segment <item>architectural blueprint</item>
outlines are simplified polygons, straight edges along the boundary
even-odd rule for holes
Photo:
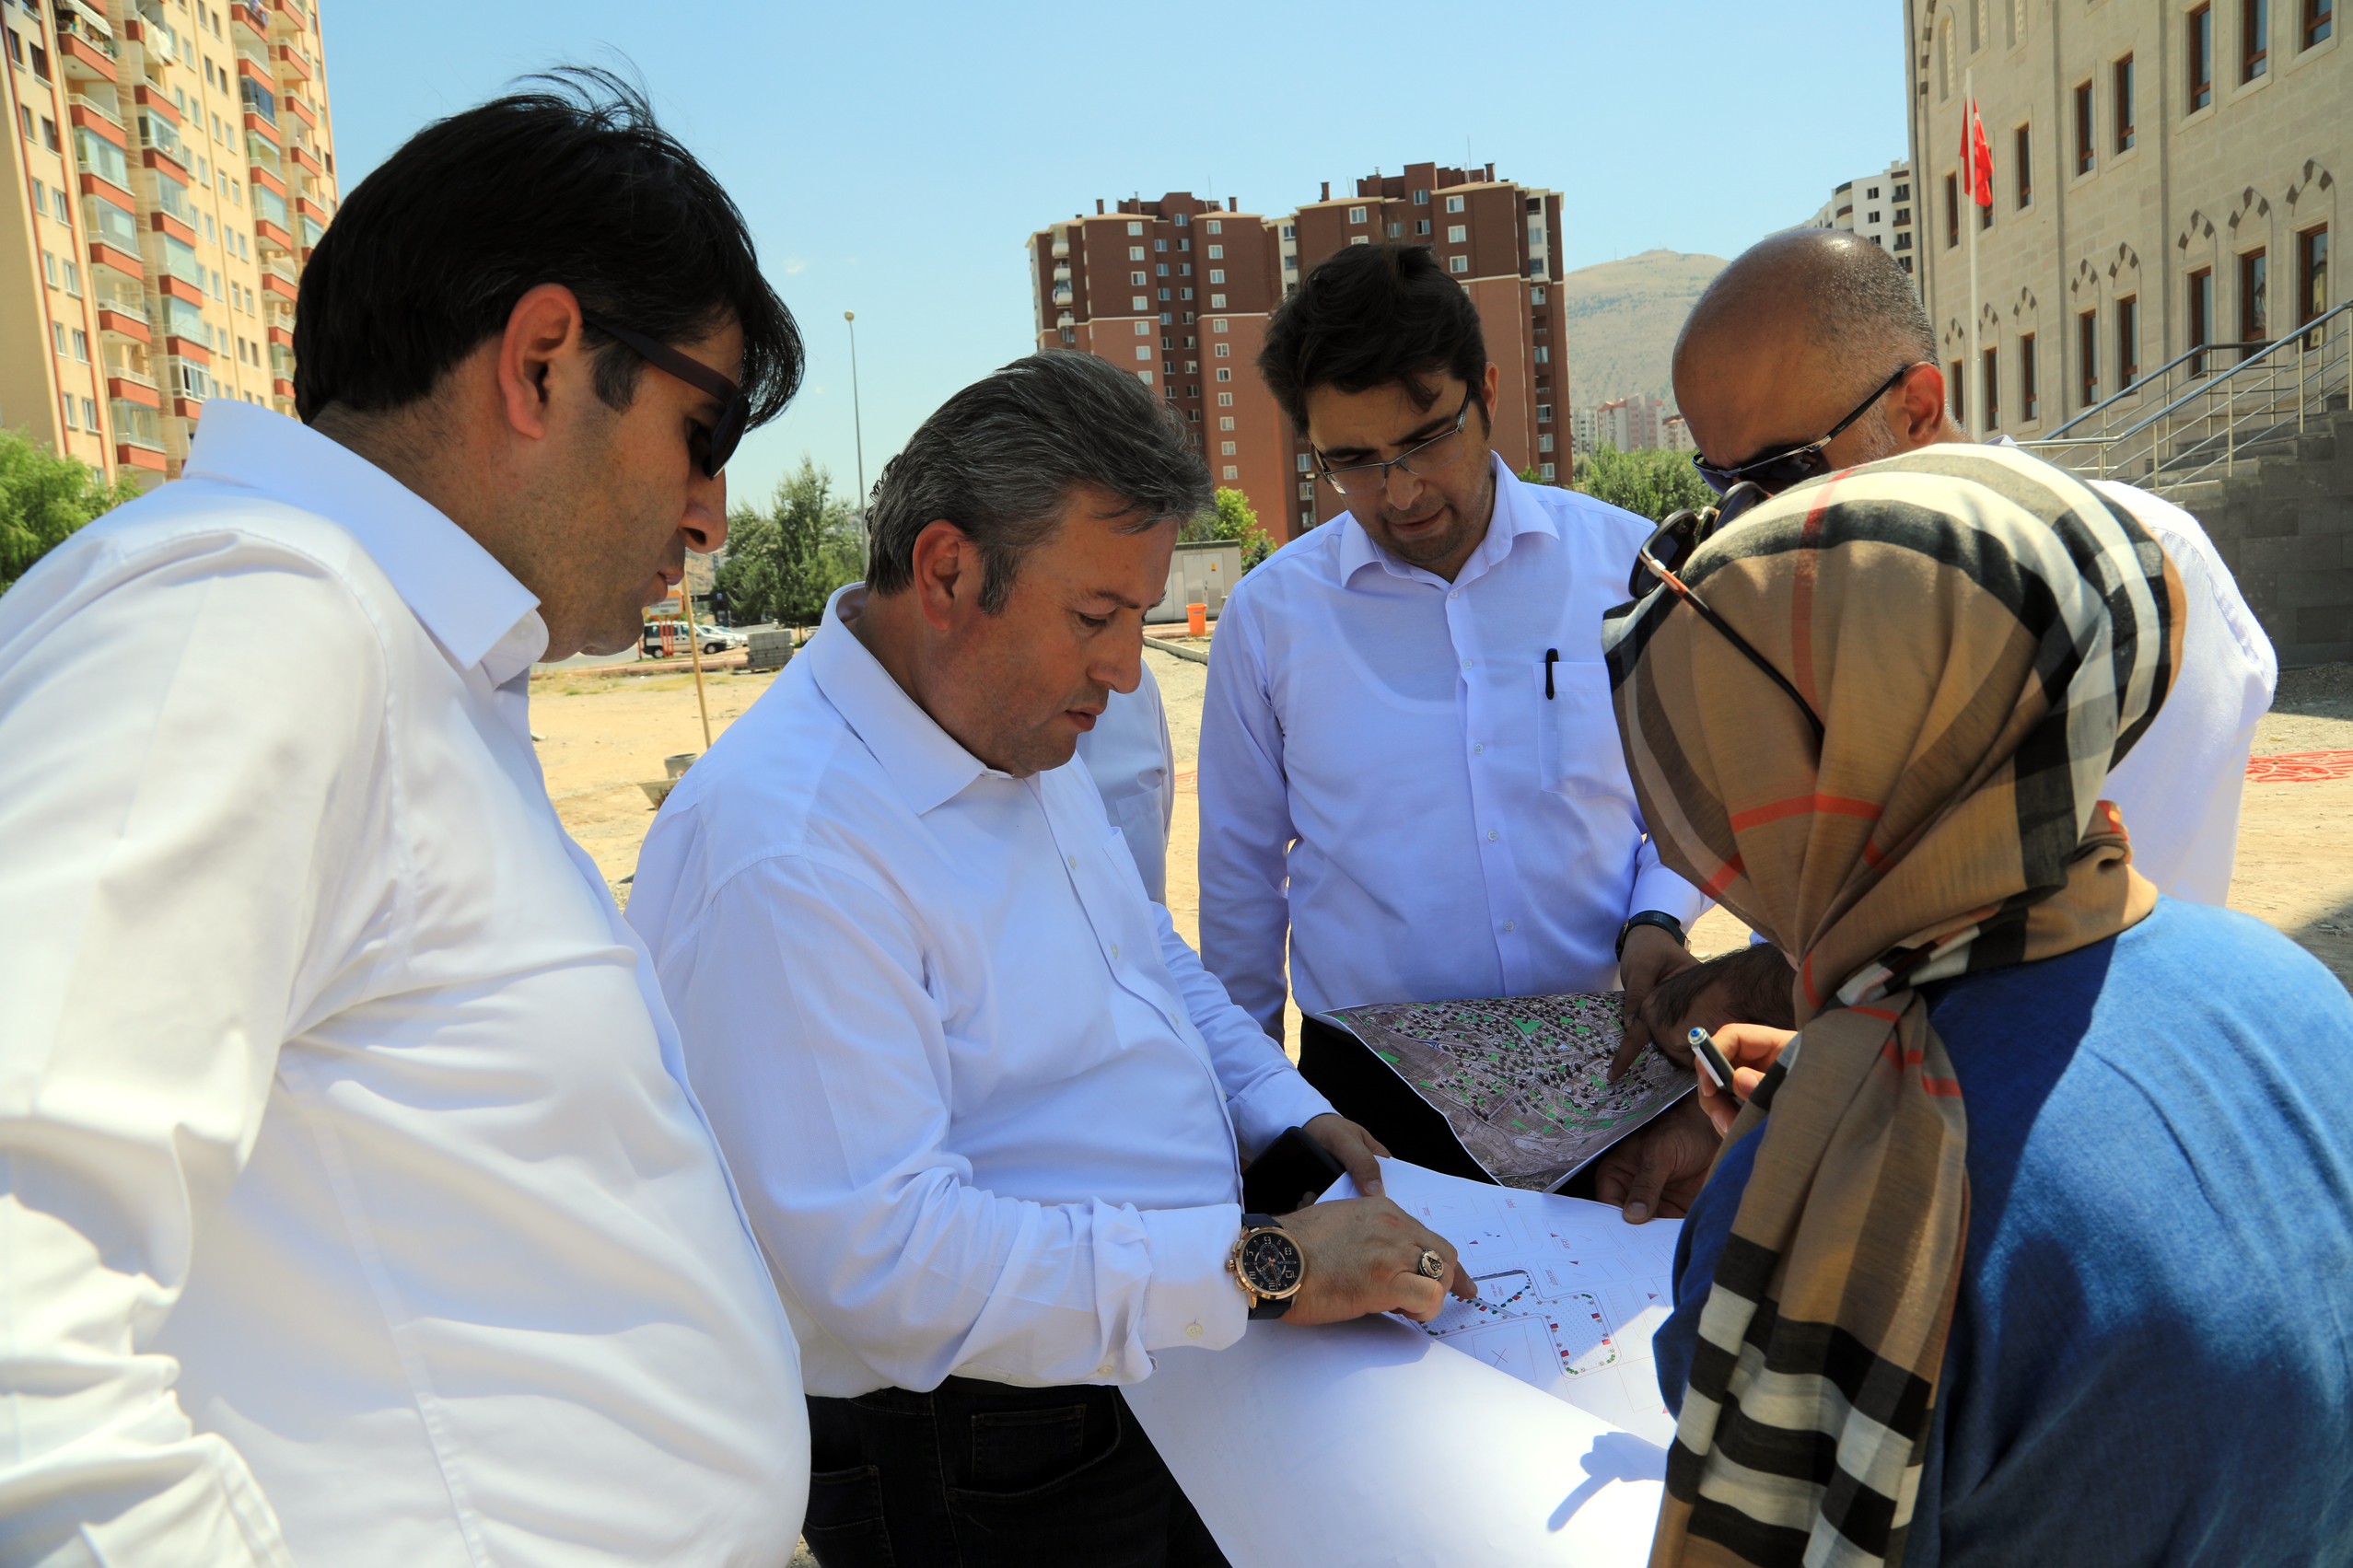
[[[1550,1191],[1613,1144],[1692,1090],[1694,1075],[1648,1050],[1618,1084],[1608,1083],[1605,1070],[1623,1038],[1620,993],[1356,1006],[1322,1016],[1356,1036],[1442,1115],[1472,1159],[1505,1186]]]
[[[1629,1226],[1614,1206],[1466,1180],[1387,1159],[1381,1167],[1388,1197],[1453,1245],[1481,1293],[1476,1302],[1452,1301],[1420,1332],[1662,1447],[1671,1440],[1675,1425],[1658,1387],[1650,1338],[1672,1307],[1672,1268],[1681,1221],[1662,1220]],[[1325,1199],[1356,1195],[1345,1178]]]

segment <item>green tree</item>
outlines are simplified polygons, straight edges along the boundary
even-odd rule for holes
[[[1215,492],[1213,510],[1188,521],[1180,531],[1180,542],[1229,541],[1242,546],[1242,567],[1245,573],[1264,560],[1276,548],[1272,540],[1264,530],[1246,495],[1237,489],[1220,487]]]
[[[141,494],[140,488],[126,479],[110,486],[98,473],[77,460],[36,444],[22,432],[0,430],[0,592],[5,592],[43,555],[98,516]]]
[[[798,467],[779,481],[766,513],[744,505],[730,512],[728,546],[717,568],[717,580],[728,595],[732,615],[740,621],[810,626],[821,619],[825,602],[834,590],[864,575],[865,555],[862,526],[845,497],[833,493],[830,472],[805,455]]]
[[[1686,452],[1662,449],[1622,452],[1605,445],[1578,467],[1573,488],[1655,521],[1662,521],[1674,511],[1712,505],[1717,499],[1693,466]]]

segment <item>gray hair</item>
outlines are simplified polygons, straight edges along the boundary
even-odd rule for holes
[[[1678,335],[1674,354],[1680,362],[1688,347],[1720,329],[1792,313],[1800,316],[1806,337],[1839,381],[1851,382],[1858,396],[1905,363],[1937,362],[1936,335],[1912,281],[1894,258],[1868,238],[1841,230],[1796,229],[1769,236],[1732,261],[1705,289]]]
[[[1134,516],[1122,531],[1143,531],[1168,520],[1187,521],[1212,505],[1211,479],[1186,424],[1136,377],[1089,354],[1051,349],[1016,361],[956,393],[926,420],[882,470],[871,494],[867,584],[873,593],[889,596],[912,586],[915,540],[936,519],[952,522],[975,543],[984,563],[980,607],[990,615],[1002,611],[1025,556],[1054,535],[1075,486],[1096,486],[1117,497]]]

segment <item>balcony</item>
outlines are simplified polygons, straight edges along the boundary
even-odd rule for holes
[[[159,67],[178,63],[182,53],[173,30],[160,20],[144,18],[125,20],[125,35],[128,40],[140,45],[145,55],[147,73],[151,76],[159,75]]]
[[[285,105],[288,111],[312,134],[317,134],[318,123],[315,112],[303,99],[289,92],[284,96]]]
[[[297,28],[307,28],[309,24],[309,13],[308,7],[298,0],[274,0],[274,7],[283,21]]]
[[[314,75],[313,64],[307,52],[297,46],[290,43],[282,43],[274,46],[272,52],[282,75],[307,81]]]
[[[1051,248],[1051,256],[1057,261],[1063,261],[1067,259],[1070,253],[1070,245],[1066,236],[1059,236],[1054,241]]]
[[[111,369],[107,377],[107,389],[110,400],[118,403],[126,403],[159,410],[161,405],[160,392],[153,379],[146,376],[127,371]]]
[[[231,0],[229,10],[232,28],[243,29],[256,41],[266,44],[270,29],[270,19],[266,9],[255,0]]]
[[[257,218],[254,223],[253,231],[257,241],[263,249],[265,258],[274,251],[290,255],[296,248],[290,233],[279,225],[265,218]]]
[[[69,83],[116,82],[118,49],[111,29],[102,15],[76,0],[61,0],[54,12],[58,58]]]
[[[263,293],[274,295],[290,302],[298,295],[297,273],[293,265],[280,258],[271,257],[262,261],[261,267]]]
[[[1074,304],[1075,296],[1071,288],[1066,285],[1057,285],[1053,288],[1050,297],[1052,303],[1057,306],[1068,306]]]
[[[111,333],[144,345],[152,343],[152,331],[142,308],[133,312],[102,303],[97,310],[97,322],[101,334]]]

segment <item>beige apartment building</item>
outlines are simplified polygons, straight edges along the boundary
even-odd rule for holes
[[[2336,0],[1905,0],[1913,167],[1923,179],[1919,276],[1954,400],[1974,431],[2040,436],[2200,343],[2277,339],[2333,303],[2329,257],[2346,221],[2339,184],[2353,169],[2353,67]],[[1993,162],[1993,207],[1970,204],[1960,157],[1964,91],[1973,74]],[[1968,225],[1978,226],[1977,361],[1971,366]]]
[[[11,134],[4,138],[14,200],[0,200],[0,422],[114,477],[150,482],[178,476],[204,401],[226,396],[293,412],[293,322],[299,271],[337,206],[330,115],[318,20],[310,0],[0,0]]]

